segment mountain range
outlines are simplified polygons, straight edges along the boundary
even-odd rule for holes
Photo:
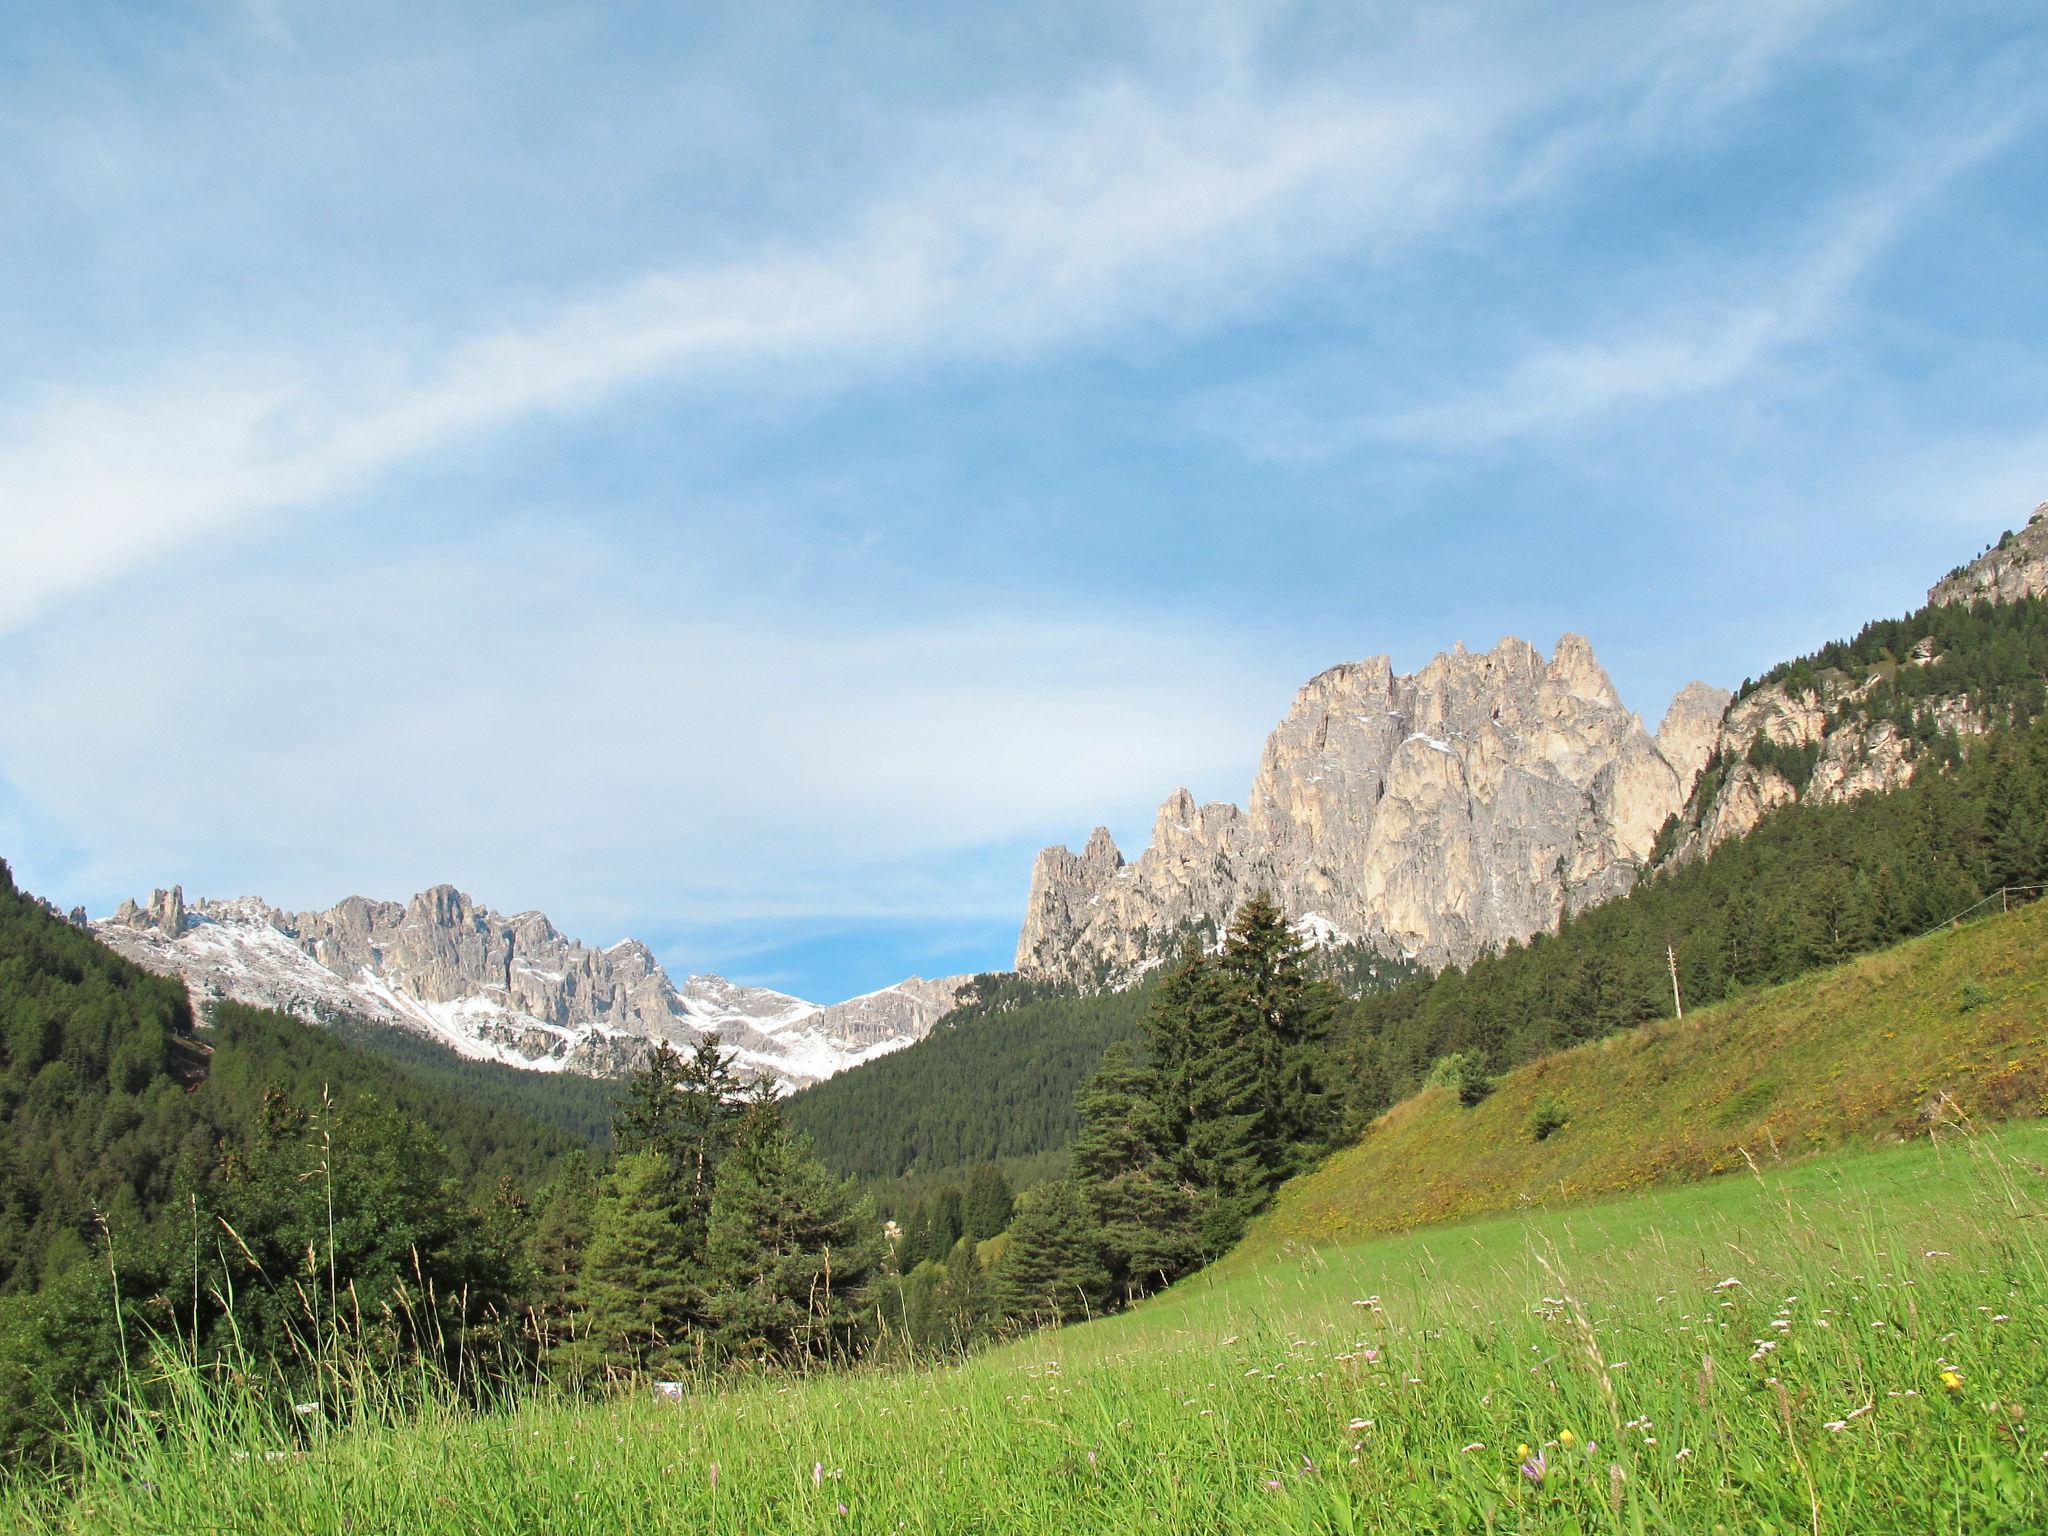
[[[1459,646],[1404,676],[1384,656],[1333,667],[1307,682],[1267,741],[1247,805],[1199,804],[1182,788],[1161,805],[1148,846],[1131,862],[1099,826],[1079,854],[1057,845],[1038,855],[1014,963],[1023,978],[1091,990],[1126,986],[1169,958],[1191,933],[1212,944],[1247,894],[1271,890],[1306,941],[1432,967],[1461,964],[1555,928],[1564,916],[1623,894],[1660,861],[1697,858],[1793,800],[1831,802],[1904,785],[1938,747],[1996,723],[1982,677],[1956,675],[1927,615],[2048,597],[2048,503],[2028,523],[1937,583],[1891,647],[1833,648],[1815,664],[1788,664],[1736,695],[1698,681],[1678,692],[1654,733],[1624,706],[1587,640],[1567,633],[1547,656],[1513,637],[1482,653]],[[106,944],[151,970],[183,978],[201,1016],[220,998],[276,1008],[308,1020],[364,1019],[439,1039],[465,1055],[537,1070],[623,1076],[659,1041],[683,1048],[714,1035],[750,1070],[797,1089],[926,1038],[970,978],[915,978],[829,1007],[707,974],[673,982],[645,944],[630,939],[596,950],[563,935],[539,912],[500,915],[445,884],[402,903],[353,897],[322,912],[290,913],[253,898],[186,903],[176,887],[88,924]]]
[[[325,911],[292,914],[250,897],[186,903],[181,888],[154,891],[146,905],[131,901],[89,927],[110,948],[154,972],[183,978],[200,1018],[220,998],[272,1008],[315,1023],[350,1018],[399,1027],[439,1040],[466,1056],[537,1070],[620,1076],[634,1069],[656,1042],[686,1050],[706,1036],[716,1036],[746,1070],[797,1088],[922,1039],[968,978],[914,978],[829,1007],[706,973],[674,983],[645,944],[631,938],[598,950],[566,937],[538,911],[503,916],[446,884],[401,903],[352,897]]]

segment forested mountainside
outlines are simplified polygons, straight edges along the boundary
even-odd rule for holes
[[[507,1293],[513,1216],[527,1195],[578,1153],[583,1138],[524,1114],[481,1078],[456,1091],[291,1018],[223,1004],[210,1030],[195,1032],[183,984],[147,973],[17,891],[0,863],[0,1452],[41,1436],[72,1395],[103,1383],[119,1362],[109,1286],[118,1274],[133,1327],[208,1327],[218,1319],[218,1287],[237,1269],[251,1299],[262,1276],[286,1282],[324,1218],[322,1190],[342,1187],[336,1260],[367,1296],[384,1294],[406,1274],[450,1297],[468,1286],[479,1310]],[[283,1346],[291,1320],[248,1305],[240,1320],[250,1346]],[[192,1296],[202,1269],[211,1299],[169,1312],[148,1308],[149,1297]],[[237,1251],[251,1267],[226,1262]]]
[[[808,1135],[829,1167],[868,1180],[891,1180],[912,1172],[964,1176],[974,1165],[1025,1159],[1066,1148],[1076,1128],[1075,1091],[1112,1042],[1137,1040],[1152,988],[1143,984],[1124,991],[1083,996],[1073,989],[1002,973],[975,977],[956,1006],[922,1042],[805,1090],[788,1101],[792,1125]]]
[[[1834,642],[1743,684],[1722,722],[1710,756],[1685,806],[1659,834],[1654,860],[1685,859],[1748,832],[1771,809],[1795,801],[1839,801],[1905,784],[1924,768],[1952,765],[1966,740],[1993,728],[2026,726],[2042,709],[2048,661],[2048,506],[2018,532],[2009,532],[1981,556],[1932,587],[1926,606],[1900,618],[1869,623],[1855,638]]]
[[[482,1107],[509,1111],[568,1134],[580,1143],[610,1144],[613,1120],[625,1094],[624,1084],[618,1079],[595,1078],[572,1072],[547,1073],[464,1056],[447,1045],[410,1032],[350,1019],[337,1019],[326,1027],[353,1050],[393,1065],[409,1083],[431,1087],[450,1099]]]
[[[1672,958],[1687,1006],[1698,1006],[1793,977],[1929,930],[2008,886],[2036,886],[2048,880],[2048,720],[2022,730],[1998,729],[1973,739],[1948,772],[1923,774],[1902,788],[1839,802],[1795,802],[1773,811],[1744,838],[1726,841],[1707,856],[1665,867],[1623,898],[1569,918],[1557,933],[1349,1006],[1340,1025],[1340,1072],[1358,1125],[1410,1093],[1445,1055],[1466,1052],[1491,1071],[1673,1012]]]

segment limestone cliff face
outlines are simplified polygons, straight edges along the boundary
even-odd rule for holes
[[[2005,601],[2048,595],[2048,501],[2035,509],[2027,525],[2016,533],[2008,532],[1999,543],[1931,588],[1928,599],[1931,606],[1984,600]]]
[[[711,975],[690,976],[678,988],[645,945],[631,939],[597,950],[562,935],[542,913],[499,915],[446,884],[401,903],[352,897],[325,911],[292,913],[251,898],[185,904],[181,890],[156,891],[145,908],[130,900],[92,929],[103,942],[151,970],[183,977],[202,1019],[220,998],[275,1008],[316,1023],[356,1018],[430,1034],[468,1055],[529,1068],[614,1076],[634,1069],[657,1042],[685,1049],[710,1034],[738,1056],[743,1068],[797,1087],[924,1037],[967,978],[917,979],[829,1008]]]
[[[1219,930],[1251,891],[1270,889],[1306,934],[1369,945],[1431,964],[1456,963],[1554,926],[1562,914],[1629,888],[1666,820],[1686,802],[1728,695],[1696,683],[1679,696],[1655,739],[1623,705],[1585,639],[1567,634],[1549,659],[1514,638],[1487,652],[1442,654],[1412,676],[1396,676],[1387,657],[1336,667],[1307,682],[1266,746],[1247,807],[1199,804],[1183,789],[1164,802],[1145,853],[1126,864],[1106,829],[1097,829],[1080,855],[1058,846],[1040,854],[1016,957],[1020,972],[1088,984],[1124,981],[1168,957],[1189,930]]]

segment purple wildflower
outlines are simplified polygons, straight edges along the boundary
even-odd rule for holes
[[[823,1475],[822,1462],[814,1462],[812,1477],[814,1488],[821,1487]]]
[[[1539,1449],[1522,1462],[1519,1470],[1533,1485],[1542,1486],[1547,1470],[1547,1463],[1543,1451]]]

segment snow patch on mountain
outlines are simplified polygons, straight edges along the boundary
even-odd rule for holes
[[[749,1074],[771,1077],[789,1091],[920,1040],[949,1008],[967,977],[915,978],[831,1007],[704,973],[675,986],[646,946],[633,938],[594,950],[564,936],[539,912],[502,917],[446,885],[398,903],[352,898],[322,913],[289,914],[252,897],[185,904],[181,890],[156,891],[145,907],[131,901],[90,928],[104,943],[150,970],[183,978],[202,1021],[223,999],[275,1009],[317,1024],[352,1019],[409,1030],[448,1045],[466,1057],[530,1069],[616,1077],[632,1070],[658,1042],[684,1049],[715,1036]]]

